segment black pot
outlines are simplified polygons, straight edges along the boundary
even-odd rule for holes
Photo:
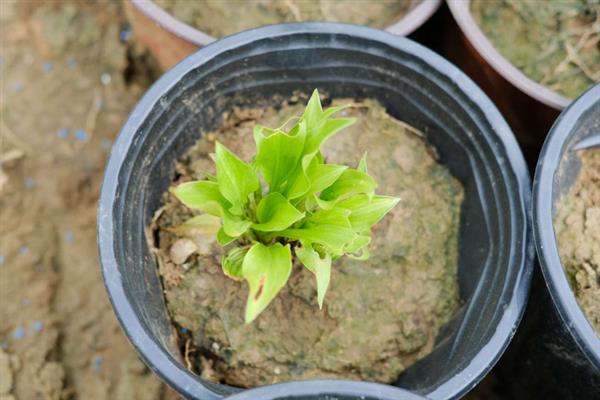
[[[600,84],[597,84],[572,103],[559,117],[552,128],[545,142],[537,165],[534,183],[534,207],[533,211],[535,244],[546,286],[540,289],[548,292],[540,295],[542,307],[536,313],[543,315],[528,341],[527,351],[521,355],[536,370],[522,386],[546,398],[575,399],[600,399],[600,339],[577,303],[560,260],[554,230],[555,207],[561,196],[568,192],[579,172],[580,166],[578,155],[574,148],[585,139],[600,134]]]
[[[391,113],[425,132],[427,139],[437,149],[441,160],[465,186],[465,199],[462,210],[459,246],[459,283],[463,306],[439,336],[433,352],[401,375],[396,384],[433,399],[456,399],[472,389],[494,365],[510,341],[518,325],[528,297],[534,253],[529,224],[530,180],[522,155],[510,129],[493,104],[475,84],[455,67],[431,51],[409,40],[370,28],[330,23],[298,23],[269,26],[248,31],[217,41],[185,59],[154,84],[134,109],[115,143],[107,168],[100,201],[98,235],[100,257],[106,286],[117,316],[134,346],[148,365],[181,394],[191,399],[213,400],[240,390],[206,381],[186,370],[174,341],[155,261],[149,250],[146,234],[153,214],[161,205],[161,196],[173,178],[175,162],[202,134],[219,126],[222,112],[235,106],[264,105],[273,101],[273,97],[288,98],[296,91],[311,92],[315,87],[333,97],[375,98]],[[341,392],[348,386],[340,383]]]
[[[294,382],[289,382],[266,386],[241,392],[228,397],[224,400],[358,400],[427,400],[426,398],[402,389],[390,387],[391,386],[372,383],[333,380],[312,380],[314,381]]]

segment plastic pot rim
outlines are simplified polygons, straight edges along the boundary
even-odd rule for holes
[[[472,16],[470,9],[470,0],[446,0],[451,13],[459,27],[469,42],[486,62],[499,74],[506,80],[525,94],[546,105],[559,111],[562,110],[570,104],[572,100],[558,93],[535,81],[527,76],[496,50],[494,46],[480,28]]]
[[[217,40],[218,39],[176,18],[154,2],[153,0],[125,0],[130,2],[135,7],[155,23],[176,36],[199,47],[205,46]],[[442,5],[442,0],[418,0],[419,2],[395,22],[384,29],[393,34],[403,36],[409,35],[427,21],[437,10]]]
[[[300,396],[314,396],[335,394],[337,396],[359,396],[362,398],[375,398],[379,400],[425,400],[425,397],[415,394],[407,390],[376,383],[339,380],[309,380],[307,381],[291,381],[272,385],[264,386],[246,391],[228,397],[224,400],[270,400],[291,399]]]
[[[577,302],[568,280],[560,259],[554,231],[553,210],[553,192],[555,171],[559,168],[564,147],[581,115],[596,103],[600,101],[600,84],[596,84],[577,99],[558,117],[551,129],[542,148],[536,168],[533,186],[533,217],[534,239],[539,260],[544,278],[553,302],[565,327],[588,358],[600,373],[600,339]]]
[[[113,244],[115,224],[112,214],[113,206],[122,199],[116,197],[119,184],[119,173],[130,148],[134,142],[137,130],[150,114],[155,104],[190,71],[225,53],[258,40],[282,38],[298,34],[314,34],[345,35],[378,42],[403,51],[425,62],[433,69],[444,72],[473,104],[477,104],[482,114],[494,128],[498,145],[502,146],[506,154],[506,168],[514,175],[515,192],[519,194],[518,209],[522,211],[526,229],[523,239],[527,246],[522,265],[515,278],[514,289],[492,336],[472,359],[466,367],[426,395],[435,399],[459,398],[472,389],[494,366],[510,342],[522,318],[528,298],[533,268],[534,247],[529,240],[531,234],[530,215],[530,177],[524,158],[509,126],[492,102],[474,82],[455,66],[431,50],[409,39],[368,27],[337,23],[311,22],[301,22],[260,27],[239,33],[217,41],[188,56],[168,71],[150,87],[135,107],[117,137],[107,164],[100,195],[97,232],[99,253],[104,281],[111,303],[124,331],[135,349],[155,373],[184,396],[206,400],[216,400],[230,393],[211,386],[212,390],[202,383],[154,341],[144,327],[124,289]]]

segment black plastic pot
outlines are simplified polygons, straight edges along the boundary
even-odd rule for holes
[[[289,382],[279,384],[266,386],[242,392],[226,398],[226,400],[359,400],[426,400],[426,398],[402,389],[392,387],[373,383],[329,380],[321,381]]]
[[[474,83],[455,67],[436,54],[410,40],[370,28],[330,23],[298,23],[264,27],[234,35],[209,45],[182,61],[154,84],[134,109],[116,141],[107,167],[100,200],[98,230],[99,251],[106,286],[116,313],[127,335],[146,363],[175,389],[190,399],[214,400],[240,389],[204,381],[186,369],[173,339],[171,323],[166,311],[155,261],[148,248],[147,229],[153,214],[161,205],[161,196],[173,178],[174,163],[202,133],[217,128],[223,112],[237,105],[243,107],[271,104],[274,98],[287,99],[296,91],[311,92],[315,87],[333,97],[375,98],[387,107],[389,113],[421,129],[440,155],[440,159],[465,186],[465,198],[462,211],[459,247],[459,282],[463,306],[440,334],[433,352],[403,373],[395,384],[434,399],[452,399],[464,395],[491,369],[510,341],[520,321],[528,297],[534,251],[529,224],[530,182],[524,160],[510,129],[493,104]]]
[[[600,339],[577,303],[560,260],[553,225],[557,202],[571,187],[579,173],[580,165],[578,153],[573,150],[575,146],[593,135],[600,135],[600,83],[590,89],[570,105],[559,117],[552,128],[544,144],[537,166],[534,182],[534,233],[537,252],[549,296],[543,304],[544,317],[530,341],[525,357],[535,366],[537,378],[533,376],[522,386],[554,398],[567,399],[600,399]]]

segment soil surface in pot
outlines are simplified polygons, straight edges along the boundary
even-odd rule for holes
[[[528,77],[569,98],[575,98],[596,82],[600,82],[600,0],[541,1],[537,0],[500,0],[496,1],[482,0],[471,0],[471,12],[476,22],[497,50]]]
[[[589,321],[600,337],[600,148],[581,151],[581,170],[574,184],[558,205],[555,220],[555,228],[561,261],[568,275],[572,287],[579,304],[586,314]]]
[[[324,154],[328,161],[355,166],[364,152],[368,152],[369,172],[380,185],[376,192],[399,197],[402,201],[374,228],[369,261],[355,261],[344,257],[334,262],[331,285],[322,311],[317,307],[314,275],[296,264],[289,282],[266,310],[251,324],[245,325],[243,319],[247,290],[246,284],[228,279],[221,270],[220,257],[224,252],[212,239],[199,235],[191,238],[199,250],[184,262],[174,243],[184,239],[175,235],[171,229],[193,215],[169,193],[165,194],[165,206],[156,213],[153,228],[160,273],[163,279],[168,310],[179,329],[184,357],[189,367],[208,379],[246,387],[286,380],[319,377],[358,379],[383,382],[393,382],[403,370],[430,352],[441,327],[449,321],[459,306],[457,275],[457,245],[463,189],[447,168],[437,163],[435,154],[416,130],[389,116],[379,104],[373,101],[353,102],[349,100],[333,104],[352,104],[351,108],[340,113],[357,117],[357,123],[334,136],[327,143]],[[224,117],[222,125],[216,132],[205,134],[177,164],[175,185],[187,180],[204,179],[207,173],[214,173],[213,162],[208,155],[213,152],[215,137],[247,162],[255,150],[251,129],[258,122],[267,126],[279,126],[291,116],[301,115],[305,102],[296,100],[296,104],[280,108],[235,110]]]
[[[343,22],[382,28],[390,25],[401,18],[410,8],[411,2],[406,0],[380,0],[376,1],[358,0],[254,0],[250,1],[236,0],[198,0],[194,1],[186,0],[154,0],[154,2],[178,19],[215,37],[220,37],[259,26],[285,22],[310,21],[328,21]]]

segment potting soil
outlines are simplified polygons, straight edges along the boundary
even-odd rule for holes
[[[322,311],[317,305],[314,275],[296,264],[290,281],[255,322],[245,326],[243,318],[247,292],[246,284],[226,277],[219,266],[223,250],[211,237],[198,233],[190,237],[176,235],[170,228],[176,227],[194,214],[167,192],[164,205],[156,214],[153,229],[158,240],[155,244],[168,310],[178,329],[183,357],[189,368],[205,378],[238,386],[247,387],[294,379],[318,378],[342,378],[384,382],[393,382],[402,371],[429,353],[442,326],[448,322],[459,306],[457,275],[457,244],[463,188],[447,169],[436,161],[435,153],[416,130],[390,116],[374,101],[353,102],[349,100],[333,102],[337,104],[351,103],[352,107],[340,113],[358,118],[358,122],[330,139],[323,152],[328,162],[355,166],[365,151],[368,155],[369,172],[379,184],[377,193],[398,196],[402,201],[374,228],[369,261],[357,261],[343,257],[334,262],[330,288]],[[177,164],[174,185],[185,181],[203,179],[207,173],[214,173],[213,161],[209,157],[217,139],[247,162],[255,151],[251,130],[257,122],[273,128],[302,113],[305,101],[296,99],[296,104],[279,108],[235,110],[224,117],[219,130],[204,135]],[[192,240],[195,251],[189,258],[181,257],[181,240]]]
[[[155,2],[176,18],[190,25],[215,37],[221,37],[259,26],[285,22],[310,21],[334,21],[365,25],[382,28],[392,24],[401,18],[410,9],[410,1],[386,0],[371,1],[367,0],[220,0],[156,0]]]
[[[585,313],[590,323],[600,336],[600,149],[589,149],[580,152],[581,170],[575,182],[569,191],[559,203],[555,219],[555,228],[561,261],[567,273],[573,290],[579,304]]]
[[[582,0],[550,1],[528,0],[471,0],[471,12],[478,25],[499,52],[530,78],[567,97],[574,99],[592,85],[600,81],[600,0]]]

